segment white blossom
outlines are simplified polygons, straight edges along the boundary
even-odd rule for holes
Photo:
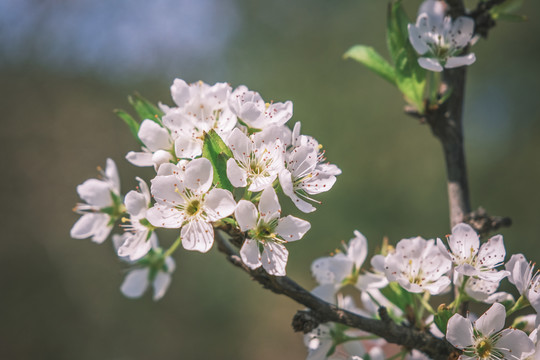
[[[258,133],[251,137],[246,136],[240,129],[234,129],[228,138],[227,142],[234,156],[227,161],[227,176],[231,183],[235,187],[248,187],[248,190],[254,192],[261,191],[272,184],[284,166],[283,155],[284,150],[280,139],[273,141],[269,140],[264,132]]]
[[[510,283],[514,284],[521,295],[527,298],[531,305],[536,311],[537,313],[540,312],[540,276],[537,271],[534,271],[534,265],[528,262],[523,254],[514,254],[505,265],[506,269],[510,274],[508,278]]]
[[[444,7],[440,5],[441,1],[431,0],[425,1],[420,9],[416,24],[408,24],[409,39],[415,50],[422,56],[418,60],[419,65],[428,70],[439,72],[446,68],[453,68],[473,64],[476,59],[474,54],[459,56],[470,42],[474,33],[474,19],[463,16],[459,17],[453,21],[450,16],[444,16]]]
[[[264,129],[273,125],[283,125],[292,117],[293,109],[293,105],[291,101],[283,103],[266,103],[262,98],[258,92],[251,91],[246,87],[241,85],[232,92],[229,101],[229,105],[233,113],[243,122],[251,128],[260,129]]]
[[[185,249],[206,252],[212,247],[214,239],[214,231],[211,223],[232,214],[236,204],[231,193],[227,190],[215,188],[210,190],[213,178],[213,169],[209,160],[205,158],[199,158],[188,163],[185,167],[185,171],[177,174],[156,177],[152,181],[151,191],[156,203],[147,213],[147,219],[153,226],[169,228],[181,228],[182,245]]]
[[[126,156],[127,160],[134,165],[143,167],[150,166],[154,166],[157,170],[161,164],[167,163],[174,159],[173,155],[174,151],[174,141],[168,130],[152,120],[146,119],[141,124],[138,133],[138,137],[144,145],[141,152],[130,151]]]
[[[504,306],[496,302],[477,320],[473,323],[470,319],[462,317],[459,313],[452,316],[448,322],[446,337],[449,342],[457,348],[463,350],[463,354],[460,358],[464,360],[472,359],[487,360],[494,360],[507,359],[520,360],[527,356],[534,350],[534,344],[524,332],[520,330],[509,328],[503,330],[506,317],[506,312]]]
[[[242,231],[247,232],[247,237],[240,251],[241,258],[248,267],[255,269],[261,266],[271,275],[282,276],[286,274],[285,269],[289,253],[283,244],[301,239],[310,228],[310,222],[291,216],[280,218],[281,208],[275,190],[271,187],[267,187],[261,194],[258,210],[252,202],[245,200],[240,200],[235,211],[235,217]]]
[[[122,244],[118,248],[117,252],[120,257],[127,257],[132,261],[139,259],[148,253],[152,246],[149,240],[152,231],[146,218],[146,213],[151,204],[151,196],[147,184],[140,178],[136,178],[139,182],[139,188],[140,192],[132,190],[126,196],[124,202],[127,211],[130,216],[129,219],[123,217],[122,222],[129,222],[129,225],[125,224],[123,226],[125,231]]]
[[[390,282],[396,281],[405,289],[410,292],[417,293],[428,291],[430,294],[435,295],[445,291],[450,283],[450,279],[445,275],[451,268],[451,262],[442,255],[433,240],[426,240],[420,237],[405,239],[398,242],[394,253],[388,254],[385,260],[385,273]]]
[[[120,215],[121,210],[116,199],[120,199],[120,182],[116,165],[112,159],[107,159],[105,171],[101,171],[102,179],[98,179],[92,178],[77,186],[77,192],[81,199],[85,201],[85,204],[80,203],[75,206],[74,211],[82,215],[80,219],[72,226],[70,233],[71,237],[78,239],[82,239],[91,237],[93,242],[101,243],[107,238],[113,227],[115,219]]]
[[[477,234],[471,226],[464,223],[453,226],[452,233],[448,238],[449,252],[440,239],[437,239],[437,244],[442,254],[449,259],[455,264],[455,271],[466,276],[473,276],[485,280],[493,282],[498,282],[508,275],[509,271],[497,271],[494,269],[503,263],[506,252],[504,246],[502,235],[496,235],[480,246],[480,240]]]

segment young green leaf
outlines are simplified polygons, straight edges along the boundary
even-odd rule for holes
[[[203,151],[202,156],[208,159],[212,163],[214,174],[213,182],[220,188],[228,190],[232,192],[234,189],[227,176],[227,160],[232,157],[232,152],[217,133],[213,130],[212,130],[204,135]]]
[[[391,302],[403,311],[405,312],[407,307],[413,303],[413,299],[410,293],[405,290],[396,282],[390,282],[388,286],[380,290],[383,295]]]
[[[389,63],[380,55],[376,51],[373,47],[366,46],[362,45],[355,45],[348,50],[344,55],[345,60],[346,59],[350,58],[357,61],[361,63],[374,72],[386,80],[395,85],[396,84],[395,73],[393,66]]]
[[[161,125],[161,116],[163,116],[163,112],[158,108],[146,99],[136,92],[133,96],[129,96],[128,99],[129,102],[133,107],[139,116],[142,121],[146,119],[152,120]]]
[[[453,315],[453,312],[447,308],[444,304],[441,304],[438,309],[437,312],[434,317],[434,321],[436,325],[443,334],[446,334],[447,327],[448,321]]]
[[[124,121],[128,127],[133,136],[142,144],[138,136],[138,133],[140,125],[132,116],[123,110],[117,109],[118,110],[114,110],[114,113]]]

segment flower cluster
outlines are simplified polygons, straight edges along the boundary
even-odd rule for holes
[[[394,247],[385,242],[378,253],[371,258],[370,266],[365,266],[368,252],[367,240],[359,231],[354,232],[355,237],[330,256],[316,259],[310,267],[318,286],[311,292],[323,300],[365,317],[378,318],[378,307],[385,306],[390,316],[399,323],[405,323],[409,326],[428,330],[434,337],[445,337],[454,346],[462,352],[461,359],[534,359],[539,322],[536,315],[518,318],[512,327],[505,328],[505,319],[516,311],[531,305],[534,310],[540,310],[540,277],[522,254],[512,255],[509,261],[505,263],[506,252],[502,236],[497,235],[482,243],[478,235],[471,226],[463,223],[455,226],[447,237],[447,245],[440,239],[428,240],[418,237],[400,240]],[[324,323],[305,336],[305,343],[308,349],[308,360],[319,359],[381,359],[400,356],[407,359],[428,359],[425,355],[415,351],[409,353],[405,348],[401,353],[383,339],[340,324]],[[467,302],[477,302],[492,305],[479,319],[470,312],[466,318],[459,314],[460,306]],[[457,295],[449,305],[431,306],[430,296],[448,294],[453,287]],[[516,301],[510,294],[496,291],[504,277],[515,285],[521,297]],[[361,309],[355,304],[354,293],[361,302]]]
[[[98,243],[104,242],[118,222],[124,233],[113,235],[113,241],[119,257],[132,266],[120,289],[128,297],[140,297],[152,283],[155,301],[163,296],[170,282],[175,265],[172,255],[180,244],[187,250],[208,252],[213,246],[216,227],[231,226],[244,234],[245,240],[239,252],[244,263],[252,269],[263,268],[271,275],[284,276],[288,257],[287,243],[301,239],[310,228],[310,223],[297,217],[282,214],[277,192],[282,192],[304,213],[315,211],[313,196],[331,189],[341,171],[334,165],[326,163],[323,149],[313,137],[300,134],[300,123],[295,124],[293,131],[286,125],[292,116],[292,102],[265,102],[258,93],[240,85],[235,91],[226,83],[206,84],[201,81],[190,84],[176,78],[170,90],[175,106],[153,105],[138,96],[133,104],[141,119],[140,123],[124,112],[121,116],[128,124],[142,146],[141,151],[129,151],[125,157],[132,165],[155,168],[155,175],[149,184],[137,176],[138,186],[123,198],[120,192],[119,177],[115,163],[109,158],[101,179],[89,179],[76,188],[85,204],[78,204],[74,210],[82,215],[70,231],[73,238],[89,238]],[[179,229],[179,238],[166,250],[159,246],[156,233],[157,228]]]

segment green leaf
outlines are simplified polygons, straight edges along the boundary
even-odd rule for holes
[[[505,13],[508,14],[517,11],[523,5],[524,1],[525,0],[506,0],[500,4],[492,7],[490,10],[490,13],[495,20],[499,16],[497,15]]]
[[[138,137],[138,133],[140,125],[132,116],[123,110],[117,109],[118,110],[114,110],[114,113],[124,121],[128,127],[134,137],[142,144],[142,143]]]
[[[438,309],[437,312],[434,317],[434,321],[436,325],[443,334],[446,334],[447,327],[448,321],[453,315],[453,312],[450,310],[443,304],[441,304]]]
[[[133,107],[139,116],[142,121],[146,119],[152,120],[161,125],[161,116],[163,116],[163,112],[158,108],[146,99],[136,92],[133,96],[129,96],[128,99],[129,102]]]
[[[355,45],[348,50],[344,55],[345,60],[346,59],[350,58],[359,62],[366,66],[366,67],[385,79],[391,83],[395,85],[396,84],[395,73],[393,66],[389,63],[372,47],[361,45]]]
[[[523,15],[506,13],[499,13],[495,15],[492,17],[496,20],[501,20],[509,22],[524,22],[528,20],[527,16]]]
[[[405,290],[396,282],[391,282],[386,288],[381,289],[381,293],[391,302],[403,311],[406,312],[406,308],[413,303],[413,299],[410,293]]]
[[[426,70],[420,67],[417,60],[417,53],[409,42],[407,26],[410,22],[401,4],[401,0],[389,3],[387,17],[387,42],[389,51],[395,65],[396,83],[398,87],[404,95],[406,100],[411,104],[415,106],[420,113],[424,113],[424,92],[426,84]]]
[[[213,130],[212,130],[204,135],[203,151],[202,156],[208,159],[212,164],[214,172],[214,176],[213,181],[217,187],[228,190],[232,192],[234,189],[227,176],[227,160],[232,157],[232,152],[217,133]]]

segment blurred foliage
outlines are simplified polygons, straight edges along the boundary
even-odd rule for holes
[[[69,229],[78,217],[69,211],[78,200],[74,186],[97,174],[95,168],[111,156],[119,164],[124,194],[136,185],[135,175],[151,178],[153,170],[135,168],[123,160],[126,153],[139,147],[122,121],[115,116],[112,109],[129,107],[126,96],[136,90],[151,101],[171,104],[169,88],[173,78],[160,72],[139,74],[132,71],[119,78],[100,71],[45,66],[34,48],[32,58],[18,63],[0,62],[2,123],[1,139],[4,236],[0,251],[0,358],[5,359],[261,359],[304,359],[306,352],[300,334],[293,333],[290,322],[299,305],[266,291],[228,264],[215,249],[208,254],[177,251],[177,267],[169,293],[156,304],[147,296],[137,301],[124,298],[119,291],[125,267],[116,257],[109,241],[101,245],[69,238]],[[355,62],[342,60],[342,54],[355,43],[369,44],[378,49],[385,49],[386,2],[367,0],[277,0],[272,2],[237,0],[237,28],[219,56],[201,58],[198,64],[184,68],[180,59],[175,73],[187,81],[228,81],[234,86],[245,84],[268,100],[293,100],[295,114],[291,122],[302,121],[302,132],[316,137],[324,146],[329,160],[343,169],[333,190],[319,197],[323,202],[316,212],[306,216],[313,228],[303,240],[290,245],[289,275],[308,288],[315,285],[309,274],[310,261],[331,251],[357,229],[366,235],[373,250],[385,235],[394,243],[408,236],[441,237],[449,232],[444,163],[440,146],[426,127],[403,114],[404,101],[395,88]],[[537,105],[540,45],[532,34],[540,33],[540,3],[528,1],[519,11],[531,17],[526,23],[502,23],[473,48],[478,60],[469,70],[465,110],[466,141],[473,207],[483,205],[491,214],[511,216],[515,225],[503,231],[508,252],[523,252],[531,261],[539,260],[540,221],[540,109]],[[298,216],[299,212],[283,197],[283,209]],[[177,234],[173,231],[160,237],[162,242],[169,245]],[[408,14],[412,18],[419,1],[406,2]],[[106,32],[108,25],[95,18],[97,28]],[[62,7],[61,2],[50,1],[51,6]]]

